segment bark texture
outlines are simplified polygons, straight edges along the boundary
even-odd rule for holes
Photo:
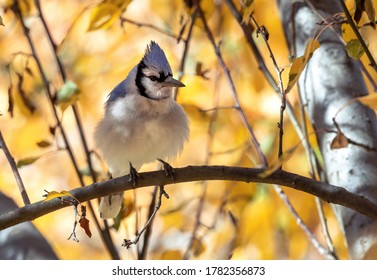
[[[326,176],[330,184],[344,187],[349,191],[364,196],[372,201],[377,202],[377,155],[376,151],[377,127],[377,122],[375,114],[371,109],[357,102],[344,107],[349,101],[358,96],[368,94],[362,74],[359,62],[351,59],[347,54],[339,36],[341,28],[337,27],[336,31],[329,28],[320,35],[319,39],[321,46],[314,54],[299,80],[300,93],[307,106],[307,112],[317,132],[318,140],[324,161]],[[337,1],[317,0],[310,0],[315,9],[301,2],[296,4],[291,0],[278,0],[279,7],[287,40],[290,47],[294,46],[296,50],[296,57],[303,55],[307,41],[314,37],[322,19],[317,12],[326,17],[342,11]],[[335,210],[345,235],[350,259],[377,259],[377,222],[361,214],[342,206],[336,206]],[[336,135],[337,129],[333,120],[335,116],[340,129],[347,138],[361,145],[350,144],[346,147],[338,149],[330,149],[330,145]]]

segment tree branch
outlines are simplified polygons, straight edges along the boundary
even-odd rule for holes
[[[69,192],[81,203],[89,200],[109,195],[109,194],[154,185],[161,185],[208,180],[220,180],[249,182],[256,182],[270,184],[279,184],[317,196],[328,202],[345,206],[376,220],[377,218],[377,205],[364,197],[347,191],[346,189],[321,182],[299,175],[281,170],[277,171],[265,179],[258,176],[265,169],[221,166],[189,166],[187,167],[174,169],[175,178],[174,183],[172,178],[166,176],[165,171],[156,171],[141,173],[135,185],[129,181],[129,175],[77,188]],[[53,199],[46,202],[42,201],[28,205],[7,213],[0,216],[0,230],[26,221],[30,221],[47,214],[70,205],[62,203],[60,199]]]

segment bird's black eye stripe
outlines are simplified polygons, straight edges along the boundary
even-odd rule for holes
[[[154,75],[148,76],[147,77],[152,81],[157,81],[161,82],[165,81],[166,78],[170,76],[172,76],[172,74],[171,73],[165,74],[164,72],[160,72],[159,75],[159,77]]]

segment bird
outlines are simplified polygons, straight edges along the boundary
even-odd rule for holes
[[[177,103],[173,95],[173,88],[186,87],[183,83],[173,77],[171,68],[164,52],[154,40],[147,45],[144,55],[138,64],[134,66],[125,79],[121,82],[111,91],[105,104],[105,112],[95,129],[94,134],[95,145],[107,163],[112,177],[117,177],[129,174],[131,180],[136,180],[138,175],[137,171],[145,164],[158,160],[162,162],[166,171],[170,170],[171,166],[164,160],[173,160],[183,149],[184,143],[188,141],[190,132],[188,118],[182,106]],[[99,206],[100,218],[105,219],[115,218],[121,210],[123,198],[123,192],[102,197]]]

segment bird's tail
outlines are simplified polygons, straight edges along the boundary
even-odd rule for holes
[[[110,196],[102,197],[101,199],[99,207],[100,217],[103,219],[108,219],[115,218],[121,210],[123,198],[123,192],[119,193],[117,193],[109,195]]]

